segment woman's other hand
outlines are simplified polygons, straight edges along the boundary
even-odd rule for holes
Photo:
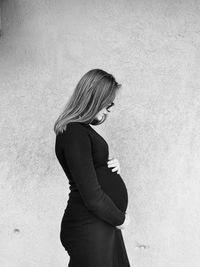
[[[130,216],[128,212],[126,212],[125,217],[125,219],[124,223],[118,226],[115,227],[119,229],[121,230],[125,229],[130,223],[131,221]]]

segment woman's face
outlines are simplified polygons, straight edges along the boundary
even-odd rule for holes
[[[111,103],[106,107],[101,110],[96,114],[95,119],[97,119],[99,122],[103,117],[105,114],[107,117],[108,114],[112,109],[114,105],[113,101],[112,103]]]

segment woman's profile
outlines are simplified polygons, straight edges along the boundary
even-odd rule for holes
[[[121,85],[117,83],[113,75],[106,72],[100,69],[94,69],[89,71],[81,78],[63,111],[55,122],[54,129],[56,134],[55,149],[56,156],[68,179],[70,192],[66,208],[61,222],[60,239],[63,246],[67,252],[70,258],[68,267],[130,267],[130,266],[121,230],[125,228],[130,222],[130,218],[127,211],[128,203],[128,196],[126,187],[124,182],[119,174],[120,170],[118,159],[109,159],[109,147],[105,139],[93,129],[92,125],[99,125],[105,121],[114,104],[114,100]]]

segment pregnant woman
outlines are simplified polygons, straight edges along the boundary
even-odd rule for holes
[[[55,123],[54,130],[56,134],[55,151],[57,158],[65,173],[69,181],[69,187],[70,191],[66,209],[65,209],[61,224],[60,236],[61,242],[70,257],[69,267],[130,267],[130,266],[121,230],[125,228],[130,222],[130,218],[127,212],[128,202],[128,196],[126,187],[120,175],[120,169],[118,159],[109,159],[109,148],[107,143],[103,137],[95,131],[91,125],[98,125],[104,122],[114,103],[117,91],[121,86],[111,74],[99,69],[94,69],[89,71],[81,78],[76,87],[64,110]]]

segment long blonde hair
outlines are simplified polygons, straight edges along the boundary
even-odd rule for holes
[[[107,118],[105,117],[99,122],[95,121],[94,118],[99,111],[104,108],[108,106],[115,99],[117,90],[122,86],[117,83],[113,75],[106,72],[100,69],[94,69],[87,72],[80,80],[76,86],[74,91],[72,95],[69,99],[63,111],[58,118],[55,123],[54,127],[54,131],[56,135],[66,129],[68,122],[80,122],[89,124],[90,123],[95,125],[100,124]]]

